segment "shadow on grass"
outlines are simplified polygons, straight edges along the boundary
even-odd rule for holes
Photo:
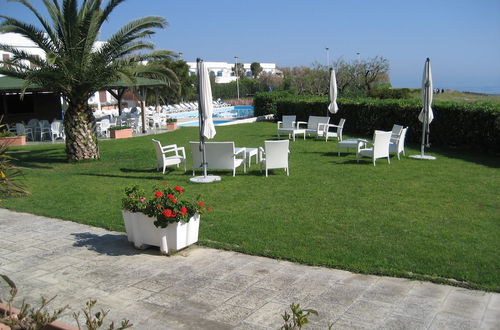
[[[426,153],[429,152],[435,154],[437,158],[441,155],[450,158],[460,159],[466,161],[493,168],[500,168],[500,157],[494,155],[483,153],[485,154],[481,154],[474,152],[455,149],[445,149],[436,147],[431,149],[426,149]],[[407,157],[409,154],[407,151]]]
[[[51,169],[51,166],[45,166],[39,164],[57,164],[68,163],[66,156],[61,150],[55,149],[43,149],[39,150],[28,150],[30,151],[13,150],[8,153],[17,160],[12,162],[18,166],[29,168],[42,168]]]
[[[153,180],[157,180],[161,178],[157,176],[154,177],[150,176],[133,176],[119,175],[107,174],[87,173],[78,173],[77,175],[89,176],[104,177],[114,178],[131,179],[136,179]]]
[[[113,256],[128,256],[141,254],[158,255],[159,252],[152,249],[146,250],[137,250],[129,243],[126,235],[114,234],[109,234],[99,235],[86,232],[81,233],[73,233],[71,234],[78,240],[72,245],[76,247],[84,247],[92,251],[99,252],[97,253]]]
[[[126,173],[153,173],[158,171],[154,168],[150,169],[134,169],[120,168],[120,171]],[[165,172],[167,174],[173,171],[173,169],[171,169],[167,168]]]

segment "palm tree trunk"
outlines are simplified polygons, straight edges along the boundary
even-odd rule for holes
[[[70,104],[65,114],[64,123],[66,138],[66,153],[69,161],[78,161],[88,159],[99,159],[100,157],[95,125],[95,119],[91,109],[87,105],[86,101],[75,104]]]

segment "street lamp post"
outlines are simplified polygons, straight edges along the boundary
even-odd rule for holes
[[[239,86],[239,80],[238,65],[238,56],[234,56],[235,60],[235,72],[236,76],[237,92],[237,97],[238,101],[240,99]]]
[[[328,68],[330,60],[329,59],[329,48],[327,47],[325,48],[326,52],[326,65]]]
[[[357,57],[357,61],[359,62],[360,60],[360,53],[358,52],[356,53]]]

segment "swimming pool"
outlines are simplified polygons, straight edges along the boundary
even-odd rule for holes
[[[229,107],[215,108],[213,110],[213,118],[246,118],[253,117],[254,113],[254,106],[230,106]],[[169,114],[170,118],[184,119],[189,118],[198,118],[198,113],[197,109],[196,111],[192,111],[177,113]],[[178,124],[178,126],[188,126],[184,125]],[[192,126],[198,126],[197,125]]]
[[[180,123],[177,124],[177,126],[182,127],[194,127],[199,125],[199,121],[197,119],[196,121],[192,121]],[[215,126],[233,121],[234,120],[215,120],[213,121]]]

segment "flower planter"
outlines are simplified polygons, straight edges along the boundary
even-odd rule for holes
[[[176,130],[177,128],[177,123],[175,122],[171,123],[167,123],[167,130]]]
[[[20,136],[14,136],[0,137],[0,144],[8,146],[18,146],[25,145],[26,143],[26,136],[22,135]]]
[[[166,228],[157,228],[154,224],[155,219],[147,216],[141,213],[134,213],[126,211],[122,211],[128,239],[137,249],[144,249],[150,246],[159,246],[162,254],[169,254],[177,251],[197,242],[198,240],[200,216],[195,214],[188,222],[177,222],[169,224]]]
[[[114,130],[110,130],[110,138],[114,139],[129,138],[133,136],[132,134],[132,130],[131,128],[127,128],[127,129]]]

